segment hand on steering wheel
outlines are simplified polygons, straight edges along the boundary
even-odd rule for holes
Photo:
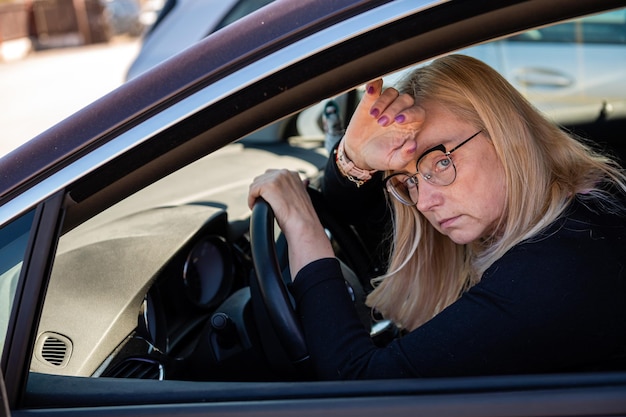
[[[286,287],[278,260],[274,230],[274,215],[272,209],[264,199],[259,198],[253,207],[250,226],[251,248],[259,293],[277,337],[292,364],[297,365],[307,361],[308,355],[304,333],[296,314]],[[363,283],[369,280],[367,269],[369,255],[353,229],[335,219],[326,205],[320,192],[308,187],[307,189],[314,207],[322,223],[330,232],[334,239],[341,248],[345,259],[352,268],[341,261],[344,278],[353,296],[357,310],[365,327],[370,327],[370,309],[364,304],[365,292]]]

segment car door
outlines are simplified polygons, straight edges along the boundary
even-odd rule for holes
[[[536,106],[562,125],[589,123],[599,119],[623,117],[626,113],[626,27],[626,11],[623,9],[577,19],[555,25],[533,29],[505,39],[461,51],[476,57],[490,64],[502,74]]]

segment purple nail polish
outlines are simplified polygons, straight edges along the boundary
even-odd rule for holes
[[[378,109],[374,108],[375,109],[371,109],[370,114],[372,116],[376,118],[377,116],[378,118],[379,113],[380,113]]]
[[[378,120],[378,124],[382,126],[386,126],[388,124],[389,120],[387,116],[383,116],[379,119]]]
[[[404,115],[400,114],[401,115],[397,115],[394,119],[397,123],[403,123],[406,119]]]
[[[367,92],[369,94],[373,94],[375,91],[374,87],[370,85],[369,87],[368,85]]]

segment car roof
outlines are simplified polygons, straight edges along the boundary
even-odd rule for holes
[[[302,65],[293,70],[289,86],[279,85],[284,79],[268,77],[257,87],[253,79],[240,89],[253,91],[255,102],[239,94],[221,103],[221,121],[229,119],[229,134],[224,136],[223,143],[213,143],[200,154],[194,146],[184,150],[188,158],[197,158],[224,145],[235,134],[248,133],[274,120],[271,116],[285,116],[303,106],[339,93],[382,74],[465,46],[551,22],[555,17],[565,18],[624,5],[618,0],[588,0],[571,3],[565,0],[556,2],[507,0],[477,3],[469,0],[435,1],[337,0],[332,2],[320,2],[316,0],[278,0],[212,34],[202,41],[118,88],[0,159],[0,201],[3,205],[17,195],[164,110],[230,74],[310,35],[316,35],[336,23],[348,20],[359,13],[385,5],[424,10],[411,25],[398,25],[397,33],[389,37],[395,22],[380,22],[381,29],[361,34],[356,26],[350,41],[318,51],[301,52]],[[156,144],[162,149],[148,148],[153,156],[141,155],[147,159],[117,164],[111,169],[121,175],[176,147],[184,147],[173,137],[167,144]],[[306,57],[316,53],[327,54],[326,68],[306,68]],[[255,113],[256,106],[269,95],[275,99],[270,115],[267,106]],[[205,112],[196,118],[198,134],[208,126],[206,119],[209,113]],[[23,203],[22,211],[36,202],[34,198]],[[566,4],[569,15],[564,16],[560,3]],[[360,64],[366,56],[368,65]],[[461,30],[465,37],[455,36]],[[8,219],[0,217],[0,224]],[[317,80],[313,87],[310,80]],[[375,20],[370,28],[378,24]]]

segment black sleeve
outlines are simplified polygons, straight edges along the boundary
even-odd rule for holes
[[[626,285],[624,253],[625,245],[623,228],[616,239],[600,239],[588,230],[567,231],[565,226],[561,231],[534,242],[521,244],[511,250],[485,273],[481,282],[430,321],[384,348],[374,346],[355,314],[336,260],[324,258],[301,269],[292,287],[314,364],[320,379],[360,379],[530,373],[604,368],[614,369],[614,360],[622,363],[626,350],[626,333],[622,331],[626,323]]]
[[[335,157],[331,154],[325,168],[321,189],[324,198],[332,209],[334,215],[342,222],[353,226],[370,252],[379,258],[379,264],[385,263],[387,257],[391,227],[391,213],[382,184],[383,172],[376,172],[371,179],[359,187],[341,174],[335,162]]]

